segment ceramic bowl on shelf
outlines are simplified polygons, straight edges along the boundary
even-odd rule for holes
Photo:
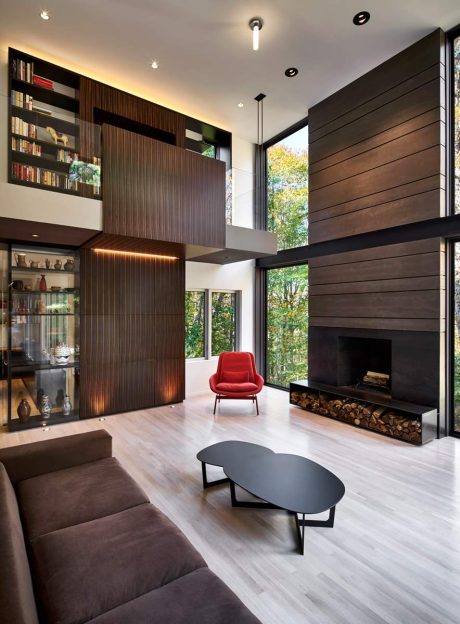
[[[55,361],[57,365],[64,365],[68,364],[70,355],[70,349],[65,343],[61,343],[54,348],[54,355]]]
[[[51,291],[54,292],[59,292],[61,291],[61,287],[59,286],[51,286]]]

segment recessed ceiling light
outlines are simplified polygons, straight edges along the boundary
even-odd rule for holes
[[[40,16],[43,20],[48,21],[50,19],[50,15],[48,10],[42,10],[40,14]]]
[[[34,238],[38,238],[40,236],[37,234],[32,234],[33,239]]]
[[[285,70],[285,76],[290,77],[294,77],[298,75],[299,71],[298,69],[294,67],[291,67]]]
[[[353,18],[353,23],[358,26],[366,24],[369,20],[370,18],[370,13],[367,11],[359,11]]]
[[[241,102],[239,102],[238,105],[239,108],[243,108],[244,106],[245,105]]]
[[[154,69],[158,69],[159,67],[159,61],[155,59],[151,61],[151,68]]]

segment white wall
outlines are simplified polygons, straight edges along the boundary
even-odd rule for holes
[[[242,291],[241,310],[241,349],[254,352],[254,261],[245,261],[227,265],[217,265],[205,263],[191,262],[186,262],[186,289],[211,289],[238,290]],[[244,227],[253,227],[254,167],[254,145],[233,135],[232,141],[233,189],[233,224]],[[217,357],[209,360],[190,360],[186,362],[186,398],[209,390],[208,378],[217,370]]]
[[[8,78],[8,55],[7,46],[2,43],[0,49],[0,193],[0,217],[4,217],[84,228],[95,230],[102,230],[102,201],[90,199],[7,183],[8,175],[8,148],[8,104],[7,90]]]

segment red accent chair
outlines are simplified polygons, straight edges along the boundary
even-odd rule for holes
[[[219,357],[217,372],[210,377],[209,382],[211,390],[216,394],[214,406],[214,415],[216,412],[217,402],[223,399],[242,399],[251,400],[255,403],[258,416],[259,414],[257,395],[262,389],[264,382],[263,377],[257,373],[253,354],[249,352],[222,352]]]

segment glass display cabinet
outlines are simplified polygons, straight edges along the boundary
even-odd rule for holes
[[[65,422],[78,418],[79,402],[79,258],[75,250],[12,245],[9,254],[9,284],[7,372],[8,390],[8,428],[12,430]]]

